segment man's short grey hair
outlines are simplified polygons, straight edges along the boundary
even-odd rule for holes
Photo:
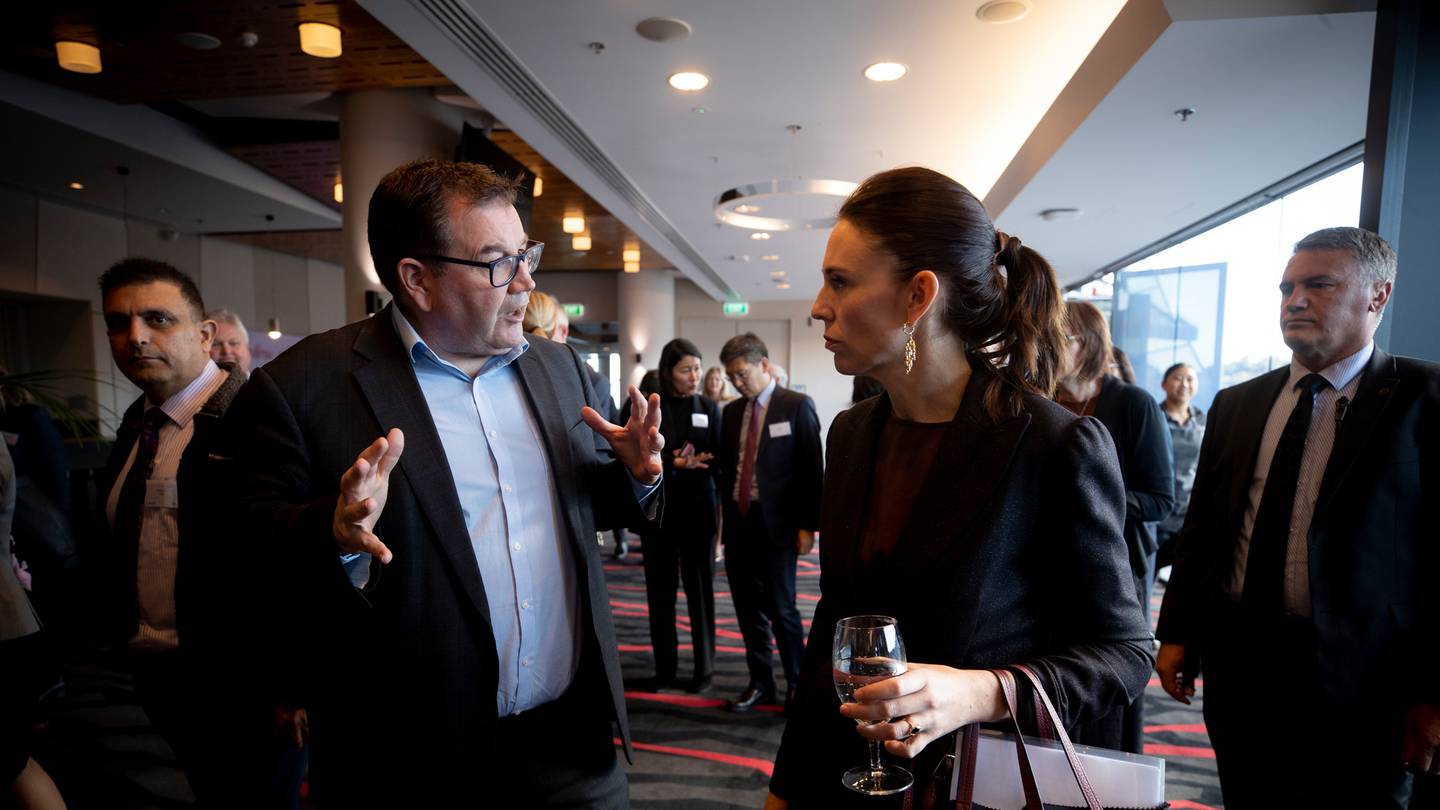
[[[1397,274],[1397,255],[1385,239],[1370,231],[1354,227],[1333,227],[1316,231],[1306,236],[1296,243],[1294,252],[1321,250],[1339,250],[1347,252],[1371,282],[1394,282]]]
[[[205,315],[207,319],[215,321],[228,323],[239,329],[247,342],[249,339],[248,331],[242,319],[236,314],[226,309],[209,310]]]

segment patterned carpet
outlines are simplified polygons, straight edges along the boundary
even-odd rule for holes
[[[637,750],[635,765],[628,767],[632,800],[635,808],[760,808],[766,795],[770,769],[784,725],[778,706],[762,706],[747,715],[726,712],[725,699],[737,695],[747,684],[741,641],[723,568],[719,564],[716,577],[717,664],[714,690],[703,696],[670,689],[659,693],[629,690],[629,712]],[[69,667],[66,696],[52,707],[50,725],[39,737],[37,756],[61,786],[71,808],[117,810],[175,809],[193,806],[193,797],[167,746],[151,729],[134,700],[131,684],[102,656]],[[1147,692],[1147,750],[1167,759],[1167,792],[1173,807],[1200,810],[1221,807],[1213,756],[1202,723],[1199,699],[1190,708],[1170,700],[1153,680]],[[627,560],[605,565],[626,681],[638,684],[653,674],[639,544]],[[818,598],[818,555],[813,553],[799,563],[800,608],[807,627]],[[680,681],[691,676],[687,621],[680,621]],[[784,683],[776,661],[778,683]],[[687,615],[682,603],[677,614]]]
[[[722,563],[716,575],[717,648],[715,690],[699,697],[676,689],[656,693],[627,689],[629,714],[637,750],[635,763],[629,769],[632,802],[636,808],[759,808],[766,797],[768,777],[785,722],[776,706],[763,707],[749,714],[731,714],[724,707],[725,699],[736,696],[747,685],[744,652]],[[1203,724],[1201,699],[1188,706],[1173,701],[1152,678],[1146,694],[1146,752],[1166,759],[1167,797],[1175,809],[1202,810],[1222,807],[1214,757]],[[640,554],[634,552],[623,562],[610,561],[606,567],[626,681],[639,683],[653,674]],[[819,597],[818,551],[800,560],[797,590],[806,629]],[[681,643],[679,677],[682,683],[691,673],[687,622],[679,621]],[[683,592],[678,595],[677,615],[685,616]],[[776,659],[776,684],[785,683]],[[1159,592],[1152,611],[1158,612]]]

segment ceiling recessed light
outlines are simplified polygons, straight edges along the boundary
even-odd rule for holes
[[[625,262],[638,262],[640,259],[640,250],[637,248],[628,248],[628,247],[622,250],[622,260]]]
[[[87,74],[96,74],[102,72],[101,55],[99,48],[92,44],[73,41],[57,41],[55,45],[57,60],[60,67],[68,71]]]
[[[632,274],[640,272],[640,265],[638,261],[628,261],[623,263],[623,272]]]
[[[773,278],[780,279],[786,277],[787,272],[782,270],[780,271],[773,271],[769,274]]]
[[[895,62],[879,62],[867,66],[864,70],[864,74],[867,79],[877,82],[888,82],[897,80],[906,75],[908,69],[905,65]]]
[[[1066,222],[1078,220],[1082,215],[1082,210],[1078,208],[1053,208],[1042,210],[1039,215],[1044,220],[1048,222]]]
[[[692,26],[683,20],[671,17],[652,17],[641,21],[636,26],[636,32],[645,39],[657,42],[669,42],[682,41],[688,38],[693,30]]]
[[[1025,0],[992,0],[979,7],[976,11],[977,18],[986,23],[1001,24],[1014,22],[1026,16],[1030,10],[1029,2]]]
[[[532,196],[537,198],[543,195],[543,179],[536,175],[533,186]]]
[[[581,233],[583,234],[577,234],[572,237],[572,247],[573,251],[582,253],[590,250],[592,246],[592,241],[590,235]]]
[[[787,282],[781,282],[776,284],[777,289],[785,290],[791,288],[791,284]]]
[[[331,24],[318,22],[306,22],[298,24],[301,50],[306,54],[320,58],[337,58],[343,54],[341,29]]]
[[[562,229],[564,233],[571,234],[577,234],[586,231],[585,222],[582,215],[571,215],[567,215],[562,218]]]
[[[68,184],[69,188],[73,190],[82,190],[85,188],[83,184],[77,181],[73,181]]]
[[[768,240],[772,238],[768,232],[761,231],[750,234],[750,239],[759,241]]]
[[[698,91],[708,86],[710,79],[704,74],[696,72],[678,72],[668,77],[668,83],[675,89],[689,92]]]
[[[758,205],[748,204],[742,204],[735,207],[734,209],[737,213],[744,214],[751,214],[758,213],[761,209]]]
[[[761,259],[765,261],[778,261],[780,257],[778,254],[768,254],[763,256],[762,254]]]
[[[209,34],[191,31],[175,34],[175,40],[183,46],[195,50],[211,50],[221,47],[221,40]]]

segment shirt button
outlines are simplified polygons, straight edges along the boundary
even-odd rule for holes
[[[528,610],[531,606],[530,600],[526,599],[527,600],[522,600],[521,605],[522,609]]]
[[[487,435],[491,438],[495,438],[497,434],[498,433],[494,430],[492,429],[487,432]]]
[[[529,667],[532,661],[532,659],[528,657],[524,657],[521,661],[522,666]]]
[[[516,551],[520,551],[522,547],[521,542],[513,542],[512,545],[512,549]]]
[[[505,484],[503,488],[505,492],[509,493],[513,492],[513,486],[509,484]]]

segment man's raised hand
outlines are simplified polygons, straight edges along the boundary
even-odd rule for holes
[[[586,424],[608,442],[618,458],[637,481],[647,485],[657,483],[663,471],[661,452],[664,447],[664,439],[659,432],[661,413],[659,394],[652,394],[647,401],[632,384],[628,390],[631,408],[628,422],[623,426],[616,425],[604,419],[598,412],[587,406],[582,408],[581,415]]]
[[[384,508],[388,494],[389,476],[404,450],[404,433],[397,428],[390,430],[386,436],[378,438],[359,455],[353,465],[341,476],[339,493],[332,522],[332,535],[343,553],[368,553],[386,563],[391,561],[392,553],[372,531]]]

